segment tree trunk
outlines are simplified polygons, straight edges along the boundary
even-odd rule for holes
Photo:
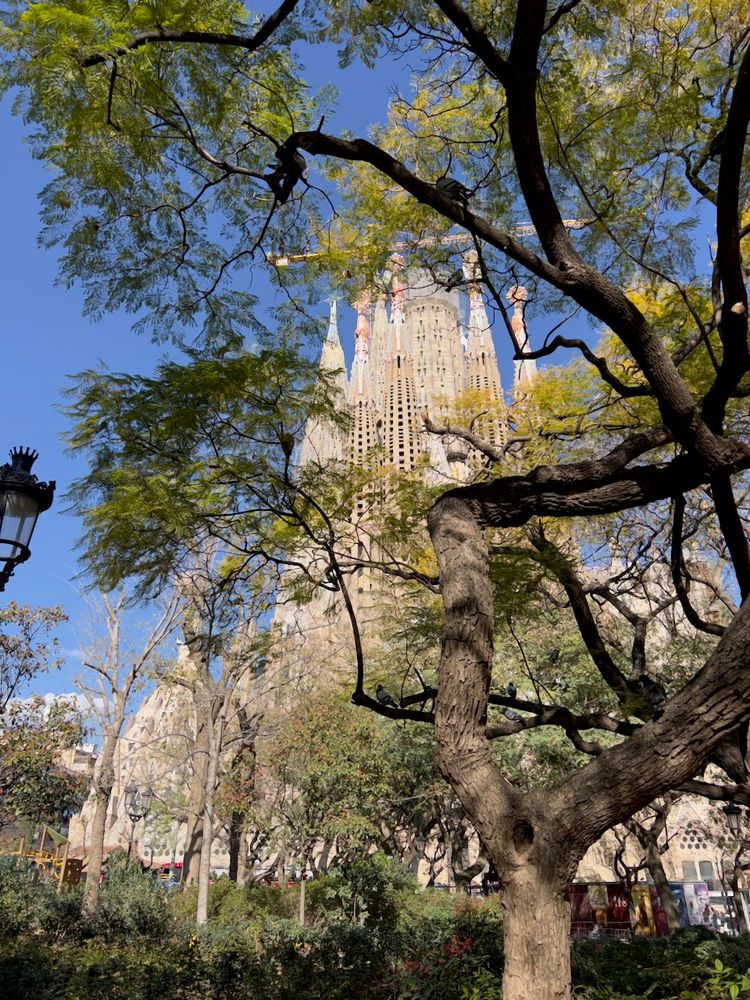
[[[570,942],[570,907],[561,890],[553,889],[536,873],[529,869],[522,869],[502,891],[502,902],[504,913],[504,963],[503,1000],[566,1000],[570,997],[571,981]]]
[[[83,904],[84,912],[90,914],[94,910],[99,892],[103,861],[107,813],[114,784],[114,761],[117,738],[122,723],[116,719],[114,731],[105,733],[93,787],[95,802],[94,816],[91,825],[91,840],[87,868],[87,873]]]
[[[279,850],[275,864],[277,881],[278,881],[280,886],[285,885],[286,881],[285,865],[286,861],[286,845],[282,842],[279,846]]]
[[[217,783],[220,757],[223,739],[223,715],[220,715],[216,723],[208,727],[209,757],[205,789],[205,801],[203,813],[202,842],[199,870],[196,921],[199,926],[208,920],[208,902],[212,845],[214,829],[214,797]]]
[[[447,829],[446,846],[449,852],[446,861],[457,894],[468,894],[472,879],[484,869],[486,861],[481,851],[473,863],[469,861],[469,851],[471,838],[473,831],[465,817],[461,817],[455,824],[451,824]]]
[[[228,834],[229,850],[229,855],[228,876],[231,881],[238,883],[238,873],[243,844],[245,840],[244,819],[241,813],[233,812],[230,818]]]
[[[731,905],[734,912],[737,929],[740,934],[745,934],[750,932],[748,925],[742,900],[742,895],[740,887],[740,883],[743,872],[742,866],[735,866],[732,872],[731,883],[733,894]]]
[[[91,825],[91,843],[89,851],[85,888],[83,902],[83,911],[88,914],[92,913],[96,905],[100,886],[99,884],[103,865],[103,854],[106,825],[106,817],[112,788],[111,784],[108,789],[100,788],[95,793],[95,803],[93,819]]]
[[[236,883],[238,887],[243,887],[247,884],[248,878],[248,864],[247,833],[244,825],[241,831],[239,849],[237,855],[237,860]]]
[[[190,782],[190,797],[188,805],[185,850],[183,861],[183,884],[190,885],[198,882],[202,845],[206,786],[209,758],[208,724],[206,720],[198,718],[192,757],[193,775]]]
[[[657,845],[653,842],[653,838],[646,836],[641,842],[644,852],[645,860],[653,881],[666,916],[670,932],[678,930],[681,926],[678,908],[674,897],[671,891],[661,857]]]

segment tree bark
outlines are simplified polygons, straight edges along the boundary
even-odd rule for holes
[[[737,928],[740,934],[745,934],[750,932],[747,921],[744,907],[742,901],[742,893],[740,887],[740,883],[743,874],[743,870],[741,866],[734,866],[731,878],[731,886],[733,893],[732,906],[737,924]]]
[[[214,798],[218,777],[219,765],[223,739],[223,731],[224,717],[221,713],[215,723],[208,725],[209,758],[206,778],[202,833],[202,847],[200,857],[196,921],[199,926],[208,920],[208,904],[211,858],[214,827]]]
[[[639,825],[634,823],[635,834],[644,852],[644,859],[652,878],[666,916],[670,932],[678,930],[681,926],[678,908],[670,888],[659,850],[655,838],[649,835],[649,831],[638,829]]]
[[[115,719],[115,731],[105,732],[98,764],[98,773],[94,780],[93,786],[95,805],[93,819],[91,825],[91,838],[83,903],[84,912],[90,914],[95,908],[99,892],[103,861],[107,813],[115,780],[114,769],[114,760],[117,740],[121,726],[121,719]]]
[[[428,523],[440,570],[445,617],[435,718],[436,766],[455,790],[500,877],[506,914],[506,1000],[564,998],[570,996],[569,932],[570,914],[562,894],[585,850],[608,829],[702,770],[712,750],[746,717],[750,696],[750,673],[747,669],[750,601],[745,602],[701,671],[670,700],[660,719],[649,722],[625,742],[609,747],[550,789],[522,793],[505,779],[493,762],[485,732],[493,646],[493,597],[484,524],[519,524],[527,518],[517,510],[507,522],[488,506],[477,506],[458,489],[445,494],[431,510]]]
[[[193,747],[192,761],[193,773],[190,783],[190,799],[188,804],[185,849],[183,861],[183,884],[190,885],[198,882],[203,839],[203,829],[205,802],[205,793],[208,769],[209,748],[207,719],[196,717],[196,735]]]
[[[236,883],[238,887],[243,887],[247,884],[248,878],[248,861],[247,838],[247,830],[243,824],[240,834],[237,856],[236,877]]]
[[[503,890],[502,899],[504,914],[504,961],[503,1000],[565,1000],[570,996],[571,982],[570,939],[570,907],[561,889],[543,878],[539,871],[530,867],[520,869]]]
[[[83,911],[89,915],[95,908],[99,892],[101,875],[103,864],[103,853],[106,825],[106,819],[112,784],[108,790],[101,787],[95,791],[95,801],[94,814],[91,826],[91,843],[89,851],[85,888],[83,902]]]

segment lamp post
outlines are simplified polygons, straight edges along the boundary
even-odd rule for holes
[[[740,807],[735,803],[730,801],[724,806],[722,811],[724,812],[732,839],[738,843],[741,841],[741,824],[740,820],[742,811]],[[732,924],[732,930],[737,933],[741,932],[739,913],[736,908],[737,905],[734,894],[735,890],[735,878],[733,872],[732,887],[732,897],[731,901],[727,890],[727,904]]]
[[[730,832],[735,839],[739,839],[740,829],[740,823],[741,809],[733,802],[728,802],[723,808],[727,821]]]
[[[0,591],[4,590],[17,565],[28,559],[31,553],[29,545],[39,514],[51,506],[56,484],[53,480],[48,483],[40,482],[30,470],[39,453],[29,448],[18,447],[10,451],[11,463],[0,466]]]
[[[150,810],[153,794],[152,790],[148,788],[141,790],[134,786],[129,786],[125,792],[125,809],[131,821],[131,828],[128,845],[127,857],[130,861],[136,824],[147,815]]]

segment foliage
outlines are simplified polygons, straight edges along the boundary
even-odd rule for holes
[[[742,977],[732,970],[750,969],[750,939],[747,935],[737,939],[717,935],[703,928],[688,928],[674,933],[670,938],[650,941],[636,939],[626,945],[616,941],[598,945],[588,942],[575,942],[574,947],[574,971],[581,998],[597,999],[647,996],[656,1000],[672,1000],[677,997],[689,1000],[712,1000],[731,996],[729,989],[731,982],[742,982]]]
[[[251,299],[232,285],[255,256],[271,262],[283,239],[309,263],[292,276],[273,270],[278,284],[310,283],[290,304],[301,311],[324,281],[353,296],[371,285],[397,239],[408,264],[426,262],[440,281],[460,262],[461,242],[433,243],[456,226],[480,251],[482,286],[512,332],[500,290],[524,280],[537,307],[566,314],[538,352],[548,357],[575,349],[581,360],[516,393],[508,443],[487,475],[437,498],[429,525],[442,580],[445,620],[435,715],[438,759],[487,844],[507,893],[523,897],[524,872],[559,896],[571,867],[605,830],[668,789],[692,779],[719,750],[729,778],[747,778],[735,732],[747,714],[746,617],[733,598],[750,594],[750,552],[746,541],[748,323],[744,231],[750,201],[746,143],[750,55],[746,15],[728,0],[685,5],[639,0],[588,4],[470,0],[466,3],[286,3],[264,28],[234,0],[124,5],[89,0],[11,1],[4,12],[5,85],[18,87],[17,107],[31,124],[35,151],[53,167],[53,179],[44,194],[44,240],[62,248],[62,277],[83,282],[89,310],[143,309],[143,325],[178,340],[196,316],[203,336],[186,365],[161,367],[158,380],[82,377],[76,387],[74,446],[88,450],[93,468],[75,492],[86,518],[88,558],[109,582],[131,568],[145,593],[181,566],[187,551],[211,537],[225,540],[227,580],[293,561],[306,588],[342,589],[339,553],[350,553],[355,533],[346,531],[361,470],[318,470],[292,483],[293,436],[311,412],[315,393],[301,388],[295,344],[258,342],[249,353],[239,345]],[[487,728],[494,615],[523,615],[523,592],[530,588],[575,619],[581,642],[568,664],[574,695],[550,707],[536,684],[534,705],[499,703],[504,717]],[[410,94],[396,93],[368,142],[323,130],[330,94],[309,95],[292,52],[322,43],[336,43],[343,67],[358,61],[385,71],[393,54],[419,62]],[[543,761],[520,791],[492,763],[485,739],[556,725],[587,762],[555,740],[528,739]],[[666,676],[659,643],[685,621],[725,644],[706,661]],[[420,564],[433,568],[419,538],[426,493],[415,489],[412,507],[383,514],[393,533],[413,537]],[[721,567],[699,612],[690,603],[689,538],[703,563],[717,556]],[[693,238],[703,207],[716,207],[718,251],[708,267],[698,261]],[[576,325],[583,309],[602,338],[556,336],[558,327]],[[531,949],[517,949],[538,966],[531,979],[556,975]],[[511,745],[504,769],[523,771],[524,754]],[[332,829],[332,840],[365,841],[362,831]],[[660,755],[651,753],[649,724],[658,724]],[[595,683],[578,674],[585,648]],[[280,198],[278,175],[292,182]],[[581,221],[569,233],[563,214]],[[584,583],[578,556],[591,568]]]
[[[315,926],[301,928],[295,919],[297,890],[250,886],[241,890],[224,878],[211,886],[210,919],[197,935],[192,923],[194,900],[185,906],[180,896],[164,897],[139,870],[116,856],[99,898],[100,915],[89,922],[81,916],[81,892],[57,892],[54,882],[35,878],[31,869],[8,859],[0,860],[0,974],[7,1000],[193,1000],[218,1000],[229,995],[238,1000],[291,1000],[302,995],[313,1000],[393,1000],[499,1000],[502,962],[502,926],[496,898],[475,901],[406,885],[395,868],[376,859],[367,863],[381,885],[366,903],[374,919],[353,919],[349,897],[334,909],[311,906],[317,914]],[[750,937],[728,938],[701,928],[688,928],[667,939],[600,942],[573,942],[575,996],[581,1000],[731,1000],[749,994],[747,979],[741,970],[750,968]],[[363,877],[366,865],[346,876],[356,891],[366,895],[373,887]],[[331,884],[330,876],[309,884],[324,887]],[[154,897],[161,901],[155,920]]]
[[[399,762],[389,751],[386,727],[375,717],[357,710],[334,690],[324,688],[308,696],[295,713],[282,721],[268,751],[269,776],[286,790],[280,807],[289,836],[289,846],[304,858],[314,843],[322,839],[336,844],[336,852],[343,858],[353,858],[379,839],[381,822],[387,821],[390,802],[399,789]]]
[[[106,940],[139,937],[156,940],[165,937],[170,926],[171,919],[165,895],[156,885],[150,874],[143,872],[140,863],[129,861],[124,851],[114,851],[108,856],[105,873],[106,892],[98,894],[95,910],[91,916],[91,929],[95,935]]]
[[[76,937],[78,925],[81,917],[79,893],[61,895],[57,893],[54,881],[39,878],[37,866],[32,862],[6,856],[0,858],[0,936],[6,939],[29,932],[43,931],[51,936]]]
[[[221,537],[226,545],[224,578],[241,571],[248,576],[264,555],[271,558],[287,539],[283,528],[293,527],[301,515],[295,510],[296,495],[288,480],[291,449],[308,416],[336,421],[333,387],[317,377],[317,368],[298,355],[292,342],[212,355],[189,351],[183,361],[162,361],[153,378],[89,371],[77,376],[69,412],[75,422],[69,444],[90,454],[90,472],[73,486],[72,495],[83,515],[85,527],[84,550],[89,570],[108,588],[129,574],[138,581],[138,594],[144,594],[186,566],[190,559]]]
[[[329,910],[334,919],[351,921],[366,928],[374,939],[384,944],[397,925],[399,913],[399,897],[402,890],[415,887],[415,880],[395,861],[381,854],[373,854],[366,857],[348,859],[334,869],[315,889],[318,896],[322,895],[334,904]]]
[[[0,716],[0,787],[2,791],[0,811],[7,816],[25,817],[33,821],[59,822],[68,817],[81,806],[87,790],[86,776],[63,767],[60,759],[64,751],[73,749],[81,743],[85,732],[81,713],[76,703],[65,699],[46,700],[37,696],[24,700],[12,701]]]
[[[31,679],[43,672],[56,668],[62,662],[56,657],[57,639],[51,636],[52,631],[67,618],[61,607],[49,608],[22,606],[11,600],[0,611],[0,713],[6,709],[11,699],[24,693],[23,689]]]
[[[0,612],[0,816],[25,817],[33,821],[55,822],[72,813],[81,804],[85,783],[81,776],[69,771],[62,766],[60,758],[64,751],[72,749],[82,741],[84,734],[83,719],[75,702],[60,697],[49,701],[37,696],[21,697],[33,678],[60,665],[56,656],[57,640],[52,631],[67,618],[60,607],[47,608],[20,606],[11,600]]]

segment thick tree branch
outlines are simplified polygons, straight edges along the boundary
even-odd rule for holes
[[[750,46],[747,46],[740,65],[727,117],[721,154],[717,192],[716,224],[717,228],[717,266],[720,276],[723,298],[719,331],[724,350],[719,372],[704,401],[703,412],[710,426],[717,431],[722,430],[726,402],[750,366],[747,340],[748,332],[748,300],[740,246],[739,198],[744,150],[750,117]]]
[[[735,501],[729,474],[725,472],[716,472],[710,479],[715,508],[721,531],[731,558],[742,599],[750,593],[750,553],[744,526]]]
[[[564,589],[570,603],[580,633],[589,654],[604,681],[616,694],[621,703],[626,701],[640,690],[636,687],[629,684],[627,679],[614,662],[601,637],[582,586],[570,563],[555,546],[546,539],[541,526],[535,525],[528,528],[527,534],[531,542],[539,552],[547,557],[545,561]]]
[[[725,631],[723,626],[703,620],[690,602],[687,586],[684,577],[682,551],[685,502],[684,496],[678,495],[675,499],[671,543],[670,568],[674,587],[679,601],[686,618],[693,627],[708,634],[719,636]]]

